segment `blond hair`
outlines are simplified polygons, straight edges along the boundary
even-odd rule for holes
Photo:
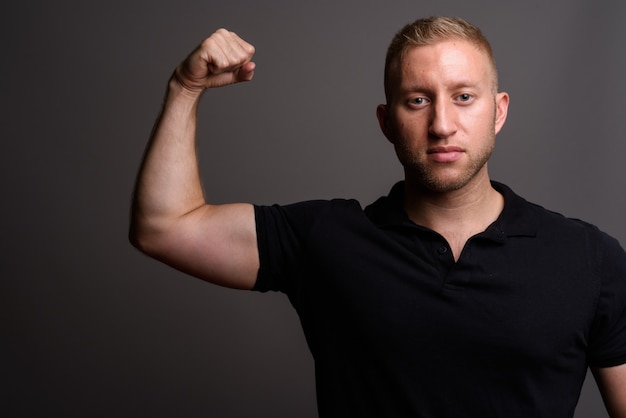
[[[462,40],[470,43],[487,55],[493,70],[493,85],[494,95],[497,90],[498,86],[496,65],[491,46],[479,28],[460,18],[446,17],[428,17],[430,18],[419,19],[403,27],[393,38],[388,48],[385,62],[384,85],[387,101],[390,102],[393,76],[407,52],[413,48],[423,46],[432,45],[440,42],[452,40]]]

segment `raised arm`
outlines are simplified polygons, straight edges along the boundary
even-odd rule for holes
[[[206,90],[253,79],[255,64],[251,61],[255,48],[231,32],[220,29],[208,38],[177,68],[169,82],[163,109],[152,134],[138,176],[133,199],[130,232],[130,241],[143,252],[180,270],[216,284],[233,288],[250,289],[254,285],[259,265],[253,206],[248,204],[211,205],[206,202],[199,175],[196,151],[196,115],[200,97]]]

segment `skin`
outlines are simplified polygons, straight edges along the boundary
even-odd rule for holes
[[[626,418],[626,364],[607,368],[594,368],[592,371],[605,404],[607,411],[612,418]]]
[[[483,54],[467,42],[442,42],[432,46],[411,49],[402,62],[395,82],[396,90],[390,105],[382,107],[379,117],[387,118],[385,129],[388,138],[394,145],[400,161],[406,169],[406,179],[412,184],[436,192],[443,193],[463,188],[485,167],[495,145],[495,136],[505,121],[508,98],[507,93],[492,94],[493,75],[490,66],[481,59]]]
[[[405,169],[406,185],[405,209],[413,221],[439,232],[447,239],[457,259],[469,237],[483,230],[496,219],[503,207],[502,197],[490,186],[487,165],[497,135],[506,120],[509,99],[506,93],[495,93],[493,87],[494,75],[484,55],[463,41],[442,43],[413,49],[401,64],[390,103],[378,107],[377,114],[383,132],[393,145]],[[249,204],[212,205],[207,202],[200,180],[196,152],[196,115],[200,96],[211,94],[209,89],[252,80],[254,73],[254,47],[232,32],[220,29],[204,41],[176,70],[169,83],[164,106],[149,142],[136,183],[129,236],[132,243],[143,252],[180,270],[215,284],[232,288],[251,289],[255,283],[259,262],[253,206]],[[609,413],[615,418],[626,418],[626,365],[593,370]]]
[[[130,241],[143,252],[180,270],[202,279],[222,286],[241,289],[251,289],[255,284],[259,263],[253,206],[249,204],[212,205],[207,203],[200,180],[196,152],[196,123],[198,103],[202,94],[210,95],[210,89],[252,80],[255,66],[252,60],[255,48],[232,32],[220,29],[202,43],[176,70],[169,83],[164,106],[149,143],[135,187],[130,233]]]
[[[405,171],[405,209],[414,222],[437,231],[448,240],[454,255],[458,259],[468,238],[482,231],[497,218],[503,207],[503,197],[491,187],[487,165],[495,144],[495,138],[506,120],[509,98],[508,93],[495,93],[495,74],[485,53],[466,41],[454,40],[410,49],[401,62],[391,85],[395,89],[390,95],[390,103],[378,107],[377,114],[382,131],[393,145]]]

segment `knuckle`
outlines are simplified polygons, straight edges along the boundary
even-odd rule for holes
[[[202,41],[202,42],[200,45],[200,49],[205,50],[211,50],[215,44],[215,41],[213,37],[209,37]]]

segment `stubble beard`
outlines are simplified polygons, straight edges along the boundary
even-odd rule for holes
[[[472,181],[481,170],[485,167],[493,152],[495,144],[495,133],[486,143],[484,147],[478,150],[474,153],[465,153],[465,161],[461,160],[453,163],[439,163],[428,161],[425,155],[421,156],[417,154],[407,146],[403,144],[396,147],[396,152],[401,163],[404,167],[406,179],[418,186],[422,187],[431,192],[440,193],[452,192],[461,189]]]

